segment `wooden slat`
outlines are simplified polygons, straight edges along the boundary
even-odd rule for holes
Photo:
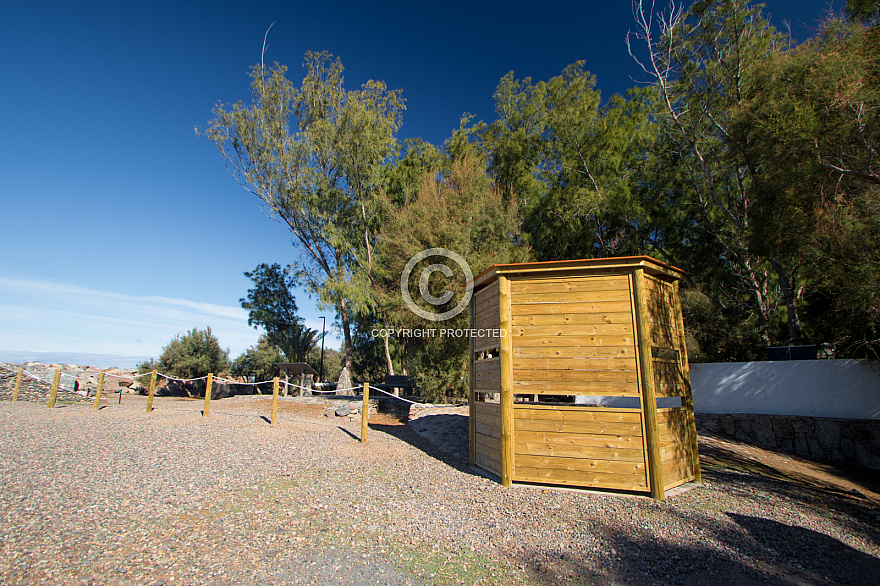
[[[645,464],[641,462],[579,458],[555,457],[524,455],[517,454],[516,459],[517,467],[556,470],[578,471],[584,473],[622,474],[631,475],[644,474]]]
[[[637,448],[629,449],[620,449],[572,445],[566,446],[560,446],[537,442],[538,443],[522,442],[517,441],[515,445],[515,454],[519,456],[524,455],[546,457],[577,458],[582,458],[615,461],[638,462],[644,465],[644,455],[640,444]]]
[[[522,358],[574,358],[597,359],[608,359],[619,358],[627,360],[635,360],[634,346],[609,347],[605,346],[600,347],[566,346],[552,346],[548,345],[532,346],[522,346],[518,344],[513,347],[513,355],[516,360]]]
[[[474,328],[479,329],[496,329],[499,325],[499,316],[497,311],[488,311],[483,314],[477,316]]]
[[[513,385],[514,392],[520,394],[567,395],[629,396],[639,396],[639,388],[637,383],[591,381],[530,381],[514,380]]]
[[[513,326],[558,325],[595,325],[624,324],[632,327],[632,321],[630,312],[608,312],[606,313],[580,313],[558,314],[523,315],[513,316],[511,322]]]
[[[489,403],[481,401],[477,401],[475,404],[475,408],[478,419],[486,418],[490,420],[497,421],[500,416],[500,405],[497,403]]]
[[[634,343],[634,335],[583,335],[571,334],[568,326],[536,326],[534,327],[512,329],[509,338],[513,340],[513,344],[518,347],[535,345],[539,340],[548,340],[548,343],[542,345],[552,345],[549,340],[557,341],[558,345],[589,347],[600,346],[625,347],[632,347]]]
[[[594,277],[517,280],[511,281],[511,291],[514,295],[542,293],[565,294],[579,292],[618,290],[629,291],[626,276],[596,276]]]
[[[514,417],[519,420],[543,420],[577,422],[615,422],[638,423],[641,417],[640,412],[636,410],[610,409],[593,409],[581,407],[531,406],[515,406],[514,411]]]
[[[486,436],[500,439],[501,437],[500,421],[497,420],[493,422],[485,422],[478,419],[475,428],[477,434],[481,434]]]
[[[537,420],[516,419],[515,424],[515,429],[517,433],[521,431],[554,432],[561,433],[603,435],[641,435],[641,427],[638,423],[613,422],[567,421]]]
[[[536,369],[602,371],[621,371],[636,370],[637,366],[635,358],[571,358],[557,357],[535,358],[515,357],[514,365],[515,369]]]
[[[513,376],[515,381],[545,381],[608,382],[638,383],[638,376],[635,370],[559,370],[530,369],[518,368],[518,361],[514,365]]]
[[[485,453],[499,455],[501,447],[500,438],[488,436],[483,434],[477,433],[475,437],[477,445],[483,448]]]
[[[690,455],[689,452],[689,448],[686,442],[682,443],[672,444],[661,448],[661,461],[665,462],[670,461],[685,461],[689,464]]]
[[[485,287],[479,289],[473,294],[476,301],[477,307],[479,309],[481,303],[499,295],[499,290],[498,283],[497,281]]]
[[[569,303],[565,302],[549,303],[517,304],[513,305],[511,309],[511,315],[516,316],[547,314],[592,313],[618,313],[628,311],[630,307],[630,300],[623,301],[590,302],[576,303]]]
[[[537,336],[604,337],[622,338],[631,342],[633,338],[633,328],[631,324],[552,324],[548,325],[530,325],[513,327],[510,335],[515,337],[530,336]]]
[[[535,304],[558,303],[564,300],[565,303],[587,303],[610,302],[629,302],[628,291],[618,289],[609,291],[570,292],[562,294],[560,293],[528,293],[514,294],[511,300],[514,307],[525,304]]]
[[[636,450],[643,454],[644,452],[640,435],[615,435],[611,434],[601,435],[590,435],[565,432],[529,431],[520,430],[516,436],[516,441],[526,443],[537,443],[560,447],[577,446],[589,448]]]
[[[523,466],[517,470],[515,480],[521,482],[545,483],[571,486],[592,487],[620,490],[647,491],[647,482],[644,475],[609,474],[591,472],[537,468]]]
[[[500,462],[487,454],[477,451],[475,458],[475,464],[479,467],[500,476]]]
[[[679,480],[689,481],[694,478],[693,472],[688,462],[676,461],[666,461],[662,465],[664,477],[672,481]]]

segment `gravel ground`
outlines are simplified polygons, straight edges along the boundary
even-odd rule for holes
[[[202,400],[156,398],[153,413],[146,415],[144,398],[126,395],[121,406],[114,401],[96,412],[86,403],[50,410],[38,403],[0,403],[0,584],[246,585],[251,584],[657,584],[880,584],[880,505],[861,494],[803,482],[791,482],[711,463],[704,470],[704,485],[658,503],[646,498],[520,486],[505,488],[468,470],[465,453],[435,447],[411,428],[382,415],[373,419],[366,444],[358,442],[360,424],[345,418],[323,418],[320,407],[283,400],[276,427],[267,425],[268,399],[252,397],[212,401],[210,418],[201,417]]]

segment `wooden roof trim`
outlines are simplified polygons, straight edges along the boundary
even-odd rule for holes
[[[677,280],[688,273],[681,269],[647,256],[633,256],[631,257],[609,257],[605,258],[531,262],[527,263],[497,264],[485,270],[474,278],[473,283],[475,287],[488,283],[495,279],[502,274],[525,274],[539,272],[549,273],[558,272],[575,273],[581,271],[587,272],[598,269],[632,269],[638,267],[644,268],[646,272],[653,275],[670,277]]]

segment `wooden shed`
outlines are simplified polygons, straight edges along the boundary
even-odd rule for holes
[[[686,349],[678,287],[683,271],[647,256],[496,265],[475,277],[469,324],[476,330],[470,344],[470,464],[499,476],[503,485],[521,482],[644,492],[660,500],[668,489],[701,477],[700,473]]]

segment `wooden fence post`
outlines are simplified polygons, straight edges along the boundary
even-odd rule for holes
[[[272,404],[271,419],[270,424],[275,425],[277,417],[277,413],[279,390],[279,377],[274,377],[273,382],[273,395]]]
[[[644,440],[646,448],[646,460],[649,486],[652,497],[658,500],[664,500],[664,485],[657,411],[656,392],[652,353],[652,341],[645,283],[644,268],[638,267],[632,274],[633,301],[637,340],[637,359],[641,384],[641,403]]]
[[[12,401],[17,401],[20,389],[20,386],[23,373],[23,367],[18,370],[15,381]]]
[[[501,334],[499,341],[500,391],[501,473],[502,486],[507,487],[511,485],[515,473],[514,440],[514,424],[513,372],[512,339],[510,335],[511,329],[511,288],[510,281],[505,275],[498,275],[499,287],[500,326]],[[506,337],[502,332],[507,332]]]
[[[209,373],[207,377],[206,389],[205,396],[205,403],[203,413],[203,417],[208,417],[211,397],[213,378],[213,373]]]
[[[148,394],[148,398],[146,410],[147,413],[151,413],[154,394],[156,385],[157,371],[153,369],[151,373],[150,384]]]
[[[363,402],[362,409],[361,442],[366,442],[366,438],[368,426],[369,397],[369,383],[365,382],[363,386]]]
[[[94,404],[94,409],[97,410],[100,408],[100,401],[103,390],[105,375],[105,370],[101,370],[99,377],[98,386],[96,392]]]
[[[49,409],[53,408],[56,400],[59,384],[60,384],[61,370],[56,370],[50,392],[49,400],[47,405]]]

